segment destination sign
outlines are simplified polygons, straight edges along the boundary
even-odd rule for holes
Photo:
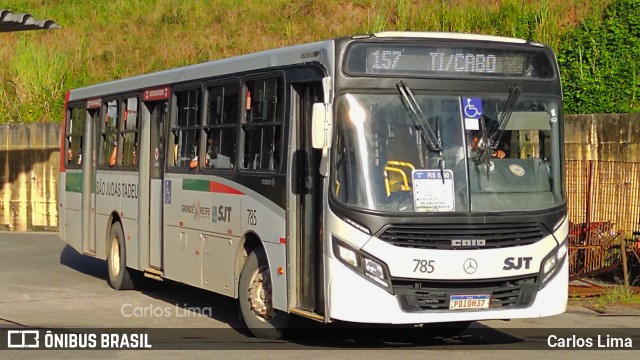
[[[162,87],[164,88],[149,89],[144,91],[143,96],[143,100],[146,101],[154,101],[159,100],[168,99],[170,94],[170,88],[168,87]]]
[[[101,104],[101,99],[99,98],[95,99],[91,99],[87,100],[87,108],[90,109],[95,109],[100,108]]]
[[[425,47],[413,45],[401,46],[396,45],[366,44],[355,44],[350,48],[346,64],[348,74],[424,76],[449,77],[484,76],[505,77],[553,78],[553,72],[550,61],[547,55],[538,51],[519,51],[503,49],[487,49],[487,48],[432,46]]]

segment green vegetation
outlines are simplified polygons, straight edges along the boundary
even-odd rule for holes
[[[599,113],[632,112],[640,110],[640,74],[640,0],[615,0],[606,9],[603,17],[589,19],[564,35],[558,51],[558,60],[562,71],[566,104],[565,111],[572,113]]]
[[[640,304],[640,294],[633,292],[630,288],[620,285],[608,289],[600,298],[594,299],[596,303],[601,305],[608,304]]]
[[[145,73],[288,45],[383,30],[439,31],[467,32],[519,37],[547,44],[561,51],[567,103],[568,112],[624,111],[637,108],[635,66],[638,62],[638,0],[616,0],[616,10],[604,10],[611,0],[596,2],[589,0],[428,0],[422,1],[392,0],[279,0],[268,2],[256,0],[185,0],[181,1],[125,0],[5,0],[2,6],[16,12],[28,12],[40,19],[53,19],[64,28],[58,30],[0,34],[0,122],[60,121],[64,91],[68,89]],[[620,63],[602,73],[599,68],[611,58],[628,62],[627,71],[622,71]],[[628,53],[616,51],[615,36],[626,36]],[[608,96],[604,110],[594,106],[601,102],[596,96]],[[614,107],[624,96],[632,98],[620,108]],[[589,67],[574,68],[570,65],[577,59]],[[598,85],[601,89],[590,93],[582,86]],[[611,34],[605,30],[613,23],[620,24]],[[575,71],[581,71],[582,82],[577,81]],[[607,41],[607,48],[599,45],[600,38]],[[602,27],[600,32],[592,32],[596,26]],[[627,15],[631,24],[624,28]],[[601,57],[589,58],[594,51]]]

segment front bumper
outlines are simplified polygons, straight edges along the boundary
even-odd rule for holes
[[[328,314],[331,319],[354,322],[388,324],[410,324],[501,319],[536,318],[557,315],[566,311],[568,292],[568,261],[566,257],[558,274],[541,290],[534,289],[532,298],[525,304],[478,310],[451,310],[447,309],[427,310],[417,310],[407,306],[406,301],[401,295],[390,293],[359,275],[336,259],[331,257],[327,259],[331,276],[328,286]],[[473,286],[474,290],[483,288],[479,286]],[[469,292],[461,289],[460,293],[464,294]],[[450,286],[445,292],[451,292]]]

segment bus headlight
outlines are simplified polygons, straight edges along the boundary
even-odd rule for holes
[[[566,238],[565,241],[561,244],[544,259],[540,271],[540,278],[541,280],[540,289],[543,289],[548,283],[559,271],[566,257],[568,249]]]
[[[334,255],[343,263],[348,267],[363,277],[384,288],[388,291],[391,291],[389,271],[384,263],[374,258],[355,249],[333,236],[332,237],[332,244]]]
[[[338,257],[346,264],[356,268],[358,267],[358,257],[355,251],[354,251],[349,248],[345,247],[338,244],[337,246],[338,252]]]

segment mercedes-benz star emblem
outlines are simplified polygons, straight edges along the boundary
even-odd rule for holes
[[[466,260],[465,259],[463,266],[464,271],[469,274],[472,274],[476,272],[477,268],[477,263],[474,259],[470,258]]]

